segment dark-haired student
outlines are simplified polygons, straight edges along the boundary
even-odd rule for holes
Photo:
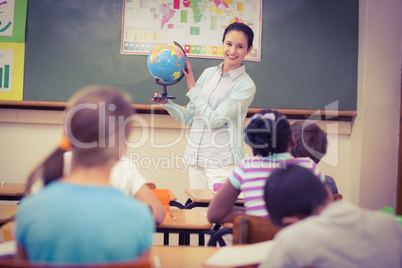
[[[311,171],[296,165],[290,165],[285,168],[275,170],[269,177],[265,186],[264,199],[272,222],[279,227],[284,227],[275,235],[274,244],[266,259],[258,268],[282,268],[313,267],[372,268],[387,267],[398,268],[402,267],[402,228],[392,215],[379,211],[373,211],[359,208],[345,200],[333,202],[332,194],[326,185],[319,182]]]
[[[327,133],[319,127],[316,123],[307,120],[305,121],[298,121],[294,122],[291,126],[292,133],[295,141],[294,145],[292,146],[291,153],[296,157],[310,157],[317,165],[325,155],[327,151],[328,144]],[[335,180],[331,176],[325,175],[325,182],[329,187],[333,194],[338,194],[337,186]]]
[[[292,136],[290,126],[286,116],[275,111],[269,110],[263,110],[252,117],[244,130],[245,136],[245,141],[252,149],[254,157],[242,159],[229,177],[229,179],[219,190],[214,198],[211,202],[208,209],[207,217],[210,222],[217,223],[232,221],[235,214],[240,213],[244,213],[244,209],[247,214],[264,217],[268,216],[263,197],[263,192],[265,183],[269,175],[277,168],[283,168],[290,164],[296,164],[309,169],[315,174],[318,181],[324,181],[324,176],[311,158],[295,158],[289,153],[292,145]],[[244,208],[235,207],[234,205],[241,191],[244,194]]]
[[[154,103],[163,105],[172,117],[191,128],[183,162],[188,165],[190,185],[190,189],[213,189],[213,183],[225,183],[235,164],[244,157],[244,148],[242,124],[247,114],[249,106],[252,102],[256,91],[256,87],[252,79],[246,72],[245,64],[243,62],[244,58],[252,51],[254,34],[251,28],[244,23],[234,22],[225,29],[222,40],[222,44],[224,61],[218,66],[206,68],[195,83],[191,63],[186,59],[186,70],[184,70],[188,91],[186,95],[190,100],[185,108],[170,101],[154,98]]]
[[[15,235],[17,242],[17,257],[27,259],[31,262],[49,262],[53,265],[66,264],[87,264],[128,260],[132,260],[148,250],[152,244],[155,222],[148,206],[113,187],[110,183],[110,174],[113,167],[125,152],[125,144],[131,130],[133,111],[130,98],[119,90],[106,86],[91,86],[76,93],[70,101],[64,119],[64,134],[59,145],[31,174],[28,179],[28,184],[32,185],[32,181],[43,178],[45,187],[38,193],[28,196],[22,200],[15,219],[16,223]],[[63,175],[63,157],[66,150],[72,150],[71,170],[67,175]]]

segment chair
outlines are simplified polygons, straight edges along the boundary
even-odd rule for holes
[[[333,197],[334,202],[335,201],[340,200],[344,197],[340,194],[334,194]]]
[[[184,207],[180,202],[176,201],[170,201],[170,204],[168,205],[175,207],[180,208],[178,209],[183,209]],[[149,189],[153,190],[157,189],[155,183],[149,182],[151,183],[146,183],[146,184],[149,188]]]
[[[234,217],[233,234],[233,244],[251,244],[273,239],[275,235],[280,229],[272,223],[270,219],[251,215],[243,214],[239,214]]]
[[[211,237],[208,243],[208,246],[216,246],[218,243],[221,247],[226,245],[222,237],[228,234],[233,234],[233,244],[251,244],[273,239],[275,235],[280,229],[272,223],[270,219],[251,215],[243,214],[239,214],[234,217],[233,223],[225,223],[222,228],[216,231]]]
[[[152,191],[153,193],[161,203],[165,209],[167,213],[169,213],[170,207],[170,190],[166,189],[151,189],[151,193]]]

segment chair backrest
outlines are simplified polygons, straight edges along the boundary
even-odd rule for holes
[[[0,259],[0,268],[6,267],[13,268],[49,268],[53,267],[64,268],[76,268],[80,267],[81,268],[130,268],[128,267],[137,268],[150,268],[154,267],[150,260],[146,258],[140,258],[133,261],[117,262],[101,264],[92,264],[70,265],[58,265],[56,266],[51,264],[47,264],[41,263],[42,264],[30,263],[29,261],[25,260],[11,258],[7,259]]]
[[[340,200],[344,197],[340,194],[334,194],[333,196],[333,200],[336,201],[336,200]]]
[[[245,214],[239,214],[234,217],[233,228],[233,244],[249,244],[261,242],[268,240],[272,240],[277,232],[281,229],[274,225],[271,220],[267,218],[254,216]]]
[[[151,189],[151,193],[152,191],[153,193],[161,203],[167,212],[170,210],[170,190],[166,189]]]

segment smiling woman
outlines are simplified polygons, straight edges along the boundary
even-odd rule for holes
[[[253,47],[254,34],[251,28],[243,23],[234,22],[225,29],[222,41],[224,60],[219,66],[207,68],[195,83],[194,76],[190,62],[186,59],[186,67],[184,71],[188,91],[186,95],[190,100],[186,107],[178,105],[169,100],[162,98],[155,92],[154,103],[160,104],[177,120],[184,124],[191,126],[190,135],[183,160],[189,167],[190,189],[212,189],[214,183],[223,183],[232,171],[234,164],[244,157],[244,150],[242,124],[247,114],[248,109],[255,95],[256,87],[253,81],[246,72],[243,60]]]

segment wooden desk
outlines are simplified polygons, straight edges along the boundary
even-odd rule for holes
[[[11,200],[9,201],[15,200],[19,200],[23,197],[25,196],[25,186],[27,186],[23,183],[14,183],[0,182],[0,200]]]
[[[0,225],[10,221],[14,219],[13,218],[17,212],[18,208],[18,205],[6,205],[0,204]]]
[[[156,232],[164,233],[164,245],[169,245],[169,233],[179,233],[179,245],[189,245],[189,238],[191,233],[199,234],[199,245],[202,246],[205,244],[204,235],[208,234],[212,235],[214,232],[212,229],[212,224],[207,221],[205,210],[191,210],[182,209],[178,210],[171,210],[170,213],[167,213],[165,219],[161,224],[157,225],[157,229]]]
[[[155,267],[158,267],[155,262],[159,260],[161,268],[167,268],[171,267],[180,268],[192,268],[211,267],[213,266],[207,266],[203,264],[207,259],[219,250],[219,248],[213,247],[205,247],[183,246],[152,246],[150,251],[150,255],[151,259],[154,263]]]
[[[186,188],[185,193],[189,198],[191,202],[187,201],[185,206],[183,207],[186,209],[190,209],[196,207],[208,207],[209,203],[211,202],[215,195],[212,190],[204,189],[187,189]],[[241,205],[245,204],[243,199],[242,199],[238,199],[235,204]]]
[[[148,258],[155,268],[168,268],[172,267],[177,268],[190,268],[214,267],[212,266],[208,266],[203,264],[206,260],[219,250],[219,248],[211,247],[178,246],[151,246],[149,253],[150,254],[139,258]],[[5,258],[0,258],[0,265],[3,267],[8,267],[8,265],[13,264],[13,267],[39,267],[24,261],[14,259],[14,257],[9,257]],[[124,263],[123,267],[132,267],[126,262],[122,262]],[[42,267],[52,267],[50,266],[41,266]],[[19,266],[15,266],[15,264],[20,264]]]

